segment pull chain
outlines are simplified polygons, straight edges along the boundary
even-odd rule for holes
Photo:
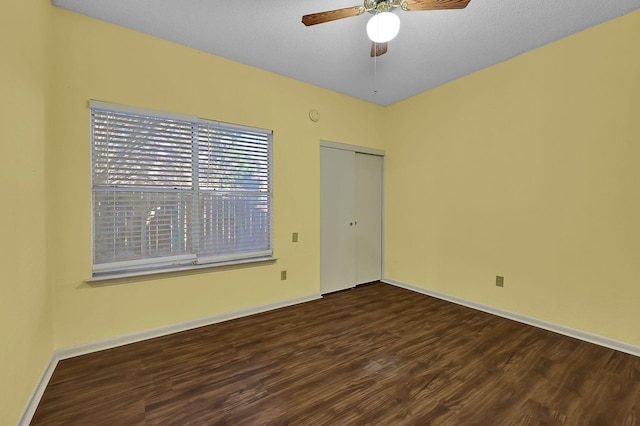
[[[378,47],[377,43],[374,43],[374,87],[373,94],[377,96],[377,59]]]

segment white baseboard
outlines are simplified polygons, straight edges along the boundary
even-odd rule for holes
[[[32,394],[29,399],[25,408],[17,424],[19,426],[28,426],[30,423],[36,411],[38,405],[50,380],[57,365],[58,361],[54,353],[47,366],[43,372]]]
[[[508,311],[456,297],[434,291],[413,285],[390,279],[384,278],[382,282],[447,301],[498,316],[536,327],[574,338],[608,348],[640,357],[640,347],[583,331]]]
[[[61,349],[55,351],[48,365],[43,373],[18,422],[18,426],[28,426],[31,421],[58,362],[61,360],[142,341],[175,333],[252,315],[299,304],[322,298],[320,293],[300,297],[215,315],[134,333]]]
[[[321,298],[320,293],[287,300],[215,315],[207,317],[169,325],[153,329],[107,339],[103,340],[62,349],[56,351],[59,360],[65,359],[133,343],[167,335],[209,325],[268,311],[298,304],[314,300]]]

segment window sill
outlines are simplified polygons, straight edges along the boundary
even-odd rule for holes
[[[84,280],[84,282],[94,287],[133,281],[141,281],[147,279],[162,278],[158,276],[173,275],[182,275],[199,272],[206,272],[211,269],[230,269],[236,267],[245,267],[260,263],[270,263],[274,262],[278,259],[272,256],[231,261],[197,265],[192,265],[161,269],[142,271],[137,271],[97,275],[91,278]]]

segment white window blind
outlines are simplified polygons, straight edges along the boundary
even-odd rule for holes
[[[144,269],[158,269],[184,265],[233,261],[272,255],[271,232],[271,131],[228,124],[191,117],[144,111],[91,101],[93,172],[93,275]]]

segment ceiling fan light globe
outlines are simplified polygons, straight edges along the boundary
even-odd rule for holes
[[[378,43],[384,43],[393,39],[399,33],[400,22],[399,18],[396,14],[389,12],[382,12],[374,15],[367,24],[367,34],[371,41]]]

